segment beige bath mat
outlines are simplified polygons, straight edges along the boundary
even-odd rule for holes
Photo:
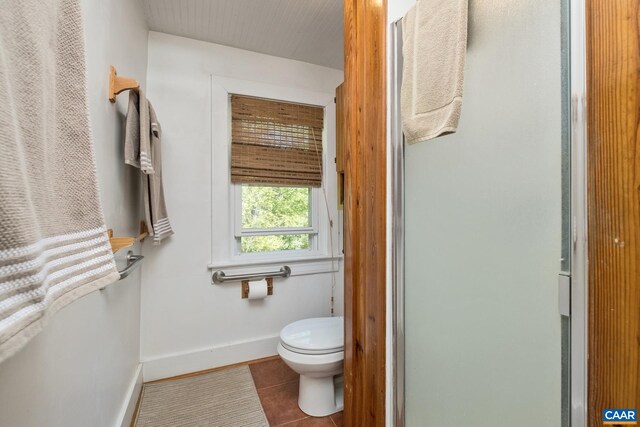
[[[136,419],[135,425],[141,427],[185,426],[248,427],[261,427],[269,425],[263,410],[248,365],[194,376],[148,384],[143,387],[140,406]]]

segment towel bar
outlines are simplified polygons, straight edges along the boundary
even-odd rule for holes
[[[231,275],[227,275],[221,270],[215,271],[212,275],[212,280],[213,284],[219,284],[223,283],[227,281],[234,281],[257,280],[272,277],[280,277],[287,278],[291,275],[291,271],[290,267],[285,265],[279,271],[275,272],[258,273],[248,274]]]
[[[126,267],[122,270],[119,270],[118,272],[120,276],[118,280],[122,280],[129,276],[132,271],[136,269],[139,264],[145,257],[141,255],[137,255],[133,254],[133,251],[128,251],[126,259],[127,263]],[[107,286],[100,288],[100,292],[105,290]]]
[[[119,281],[125,279],[137,266],[145,257],[141,255],[134,255],[132,251],[128,251],[126,259],[127,261],[127,266],[123,270],[119,271],[120,277]]]

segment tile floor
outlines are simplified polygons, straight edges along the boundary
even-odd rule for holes
[[[260,400],[271,427],[283,426],[290,427],[342,427],[342,412],[330,416],[318,418],[308,416],[300,410],[297,403],[299,376],[286,365],[280,358],[252,363],[249,365]]]

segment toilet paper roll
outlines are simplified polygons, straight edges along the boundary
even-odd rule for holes
[[[267,296],[268,292],[268,285],[266,279],[263,279],[259,281],[253,281],[249,282],[249,294],[248,299],[252,300],[263,299]]]

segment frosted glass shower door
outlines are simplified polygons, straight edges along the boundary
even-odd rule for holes
[[[515,1],[469,1],[469,34],[462,114],[457,133],[405,147],[404,318],[404,424],[411,427],[504,426],[559,427],[562,423],[562,319],[558,309],[558,276],[561,270],[562,242],[562,199],[563,103],[562,7],[558,0],[523,0]]]

